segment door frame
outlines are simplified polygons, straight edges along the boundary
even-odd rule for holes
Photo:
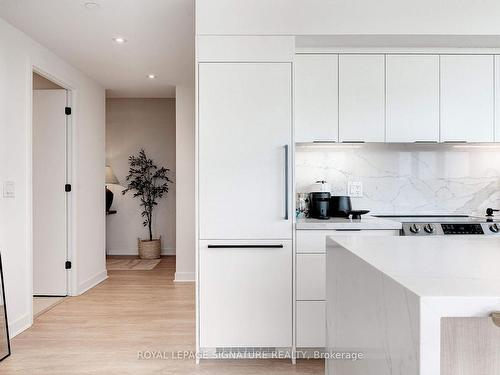
[[[27,146],[26,164],[27,162],[27,190],[28,202],[27,206],[28,234],[27,238],[28,246],[28,296],[27,294],[30,326],[33,324],[33,279],[34,274],[33,253],[33,221],[34,217],[33,206],[33,164],[32,162],[33,154],[33,73],[38,74],[60,86],[67,91],[66,100],[66,106],[72,107],[72,114],[66,117],[66,183],[74,185],[75,178],[74,169],[75,162],[74,141],[75,134],[74,127],[75,122],[74,117],[75,109],[73,105],[76,93],[74,89],[71,85],[33,64],[29,64],[28,90],[30,103],[28,117]],[[71,261],[72,265],[71,269],[67,270],[66,288],[67,296],[77,295],[76,287],[77,283],[75,234],[74,230],[75,216],[75,192],[73,188],[70,194],[66,194],[66,244],[67,260]]]

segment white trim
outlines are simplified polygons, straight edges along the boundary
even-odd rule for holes
[[[27,232],[26,239],[26,247],[28,252],[27,257],[27,278],[28,292],[26,296],[27,300],[27,322],[19,323],[20,320],[26,319],[26,315],[19,318],[14,322],[9,325],[12,337],[30,327],[33,323],[33,282],[34,278],[33,257],[33,168],[32,164],[33,156],[33,75],[35,68],[29,60],[28,62],[27,87],[29,95],[27,111],[28,113],[27,119],[26,144],[26,228]],[[22,325],[19,327],[16,325]]]
[[[79,284],[78,295],[80,295],[86,292],[100,283],[104,281],[108,278],[107,271],[105,270],[90,278]]]
[[[11,339],[18,335],[32,326],[32,318],[29,314],[25,314],[13,322],[12,321],[9,325],[9,329],[10,339]]]
[[[295,47],[295,54],[446,54],[468,54],[491,55],[496,55],[500,53],[500,48],[479,48],[435,47],[359,47],[340,46],[336,47]]]
[[[174,282],[195,282],[195,278],[196,274],[195,272],[175,272],[175,275]]]
[[[138,251],[137,247],[133,247],[135,248],[119,249],[106,249],[106,255],[116,256],[125,255],[129,256],[132,255],[138,255]],[[176,254],[176,249],[171,247],[164,248],[162,247],[161,251],[161,255],[164,256],[175,256]]]
[[[199,212],[199,70],[198,47],[198,38],[195,38],[195,68],[194,97],[195,101],[194,106],[195,115],[194,119],[195,123],[195,157],[194,161],[195,179],[195,219],[194,223],[195,227],[195,273],[194,277],[195,283],[195,337],[196,363],[198,366],[200,362],[200,358],[197,353],[200,353],[200,332],[199,321],[200,317],[199,296],[200,293],[199,288]],[[177,272],[175,278],[177,280]]]

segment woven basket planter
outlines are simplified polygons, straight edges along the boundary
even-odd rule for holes
[[[161,254],[161,235],[160,238],[152,240],[153,241],[147,240],[142,240],[138,237],[138,247],[139,257],[142,259],[159,259]]]

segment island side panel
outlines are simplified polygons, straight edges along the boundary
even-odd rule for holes
[[[443,318],[480,318],[487,319],[491,312],[500,310],[500,298],[496,297],[469,297],[465,296],[449,297],[443,297],[435,296],[433,297],[424,297],[420,298],[420,367],[421,375],[440,375],[442,370],[441,363],[442,350],[444,343],[442,343],[442,326]],[[468,337],[467,340],[472,340],[472,337]],[[457,363],[458,367],[462,364]]]
[[[396,374],[419,375],[419,356],[420,306],[419,297],[346,249],[337,244],[333,239],[327,238],[326,290],[327,320],[327,345],[328,353],[339,352],[364,352],[365,359],[356,361],[327,359],[326,374],[361,375],[383,375]]]
[[[441,319],[441,375],[470,374],[495,375],[500,374],[500,328],[495,325],[490,317],[477,318],[476,316],[469,318],[445,318]]]

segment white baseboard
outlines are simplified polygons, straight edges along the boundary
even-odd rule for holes
[[[133,256],[138,255],[138,251],[136,247],[132,249],[107,249],[106,251],[106,255],[112,255],[110,256],[118,255],[116,256],[123,255],[129,255],[127,256],[135,255]],[[164,256],[171,256],[176,255],[176,253],[175,248],[162,248],[161,251],[161,255]]]
[[[9,324],[9,332],[11,340],[13,338],[27,329],[32,326],[32,321],[29,316],[28,314],[27,314],[17,319],[13,322]]]
[[[90,278],[79,284],[78,289],[78,295],[80,295],[84,293],[94,287],[108,278],[107,271],[105,270],[101,272]]]
[[[174,282],[194,282],[195,280],[195,273],[193,272],[175,272],[175,277]]]

